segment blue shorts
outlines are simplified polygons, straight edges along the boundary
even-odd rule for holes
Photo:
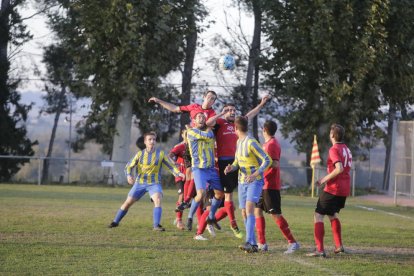
[[[128,194],[128,196],[138,200],[147,192],[149,193],[150,197],[152,197],[152,195],[156,193],[161,193],[162,195],[162,188],[161,184],[150,184],[152,185],[145,184],[141,184],[135,183],[131,189]]]
[[[193,166],[192,171],[195,184],[197,190],[201,189],[206,190],[207,184],[208,182],[209,184],[210,189],[211,189],[223,191],[223,190],[217,170],[214,168],[194,168]]]
[[[239,183],[238,187],[239,207],[241,209],[245,209],[246,207],[246,202],[249,201],[256,203],[258,203],[261,195],[264,183],[263,179],[262,179],[249,183]]]

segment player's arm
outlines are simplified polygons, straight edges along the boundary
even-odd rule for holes
[[[342,162],[339,161],[335,163],[335,169],[327,175],[318,180],[317,180],[316,184],[319,186],[325,183],[339,175],[339,174],[343,172],[344,168],[343,167]]]
[[[164,166],[175,176],[184,178],[185,176],[184,174],[179,171],[179,170],[173,162],[169,157],[164,155],[162,162],[163,167]]]
[[[124,171],[126,176],[127,176],[127,180],[130,185],[132,185],[135,181],[135,180],[132,174],[132,169],[137,166],[139,158],[140,152],[138,152],[127,164],[125,167]]]
[[[260,164],[261,164],[259,168],[252,174],[251,175],[246,177],[246,182],[251,182],[255,180],[259,174],[263,174],[265,170],[269,168],[271,165],[271,159],[269,156],[261,147],[256,141],[253,141],[250,145],[252,152],[257,158],[261,160]]]
[[[176,105],[171,103],[167,102],[155,97],[151,97],[148,101],[149,102],[153,102],[159,104],[164,108],[172,112],[176,113],[180,113],[181,111],[179,107],[179,106]]]
[[[239,170],[239,165],[237,159],[237,157],[232,164],[228,164],[225,169],[224,172],[224,174],[228,175],[227,174],[237,170],[238,168]]]
[[[248,119],[249,120],[256,116],[260,111],[262,108],[271,97],[272,96],[267,95],[263,97],[261,101],[255,108],[251,110],[245,115]]]
[[[221,117],[227,113],[228,112],[228,108],[224,108],[221,112],[211,117],[206,121],[206,125],[210,127],[215,126],[216,124],[217,119]]]

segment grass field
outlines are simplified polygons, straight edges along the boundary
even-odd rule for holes
[[[204,275],[216,274],[229,275],[414,275],[414,209],[403,207],[387,207],[352,198],[348,199],[347,206],[341,213],[344,245],[350,253],[337,256],[332,253],[333,241],[329,222],[325,221],[325,241],[328,259],[310,258],[304,255],[313,249],[313,211],[317,199],[287,195],[282,197],[282,209],[295,236],[303,247],[295,255],[283,255],[286,245],[279,230],[271,219],[267,216],[267,237],[270,248],[268,253],[245,254],[236,247],[243,242],[232,236],[227,218],[221,222],[223,230],[217,233],[217,237],[208,241],[194,241],[192,232],[178,230],[172,225],[176,196],[174,190],[165,190],[162,224],[167,228],[167,232],[152,232],[152,205],[147,196],[133,206],[118,228],[106,229],[126,195],[129,188],[17,185],[0,184],[0,275],[35,275],[86,274],[125,275],[160,274],[183,275],[193,274]],[[241,226],[240,212],[236,213]]]

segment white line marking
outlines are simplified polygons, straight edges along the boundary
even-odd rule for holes
[[[414,220],[414,218],[412,217],[402,215],[394,213],[381,210],[370,207],[368,207],[360,205],[355,205],[355,207],[361,208],[366,210],[369,211],[375,211],[383,213],[394,216],[408,219]]]

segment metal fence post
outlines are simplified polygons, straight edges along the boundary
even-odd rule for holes
[[[41,185],[41,159],[42,161],[41,157],[38,157],[38,185]]]
[[[394,179],[394,205],[397,205],[397,174],[395,174]]]

